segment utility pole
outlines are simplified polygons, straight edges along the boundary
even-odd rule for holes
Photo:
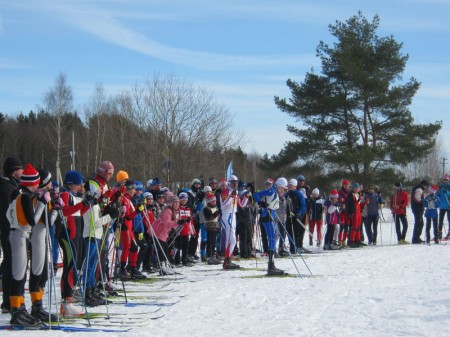
[[[74,131],[72,131],[72,151],[71,149],[70,154],[72,161],[71,166],[71,170],[75,170],[75,144]]]
[[[441,160],[442,168],[443,172],[442,170],[442,176],[446,175],[445,174],[445,169],[447,158],[442,158]]]

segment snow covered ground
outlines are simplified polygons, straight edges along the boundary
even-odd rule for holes
[[[89,332],[85,335],[145,336],[346,336],[450,336],[450,288],[448,279],[450,275],[450,245],[397,245],[392,222],[381,223],[382,245],[303,256],[303,261],[301,257],[277,259],[276,266],[296,275],[296,266],[304,277],[290,278],[253,278],[248,276],[266,274],[258,268],[266,268],[266,260],[238,261],[241,266],[254,269],[242,271],[221,271],[220,266],[196,265],[192,268],[176,269],[183,273],[179,280],[159,281],[149,284],[126,284],[132,296],[131,291],[148,290],[148,296],[152,296],[154,305],[131,307],[115,304],[109,306],[110,313],[123,313],[124,317],[134,317],[135,328],[128,332],[119,333]],[[61,331],[2,331],[1,336],[23,335],[37,337],[66,335]],[[409,227],[407,239],[411,239],[414,218],[409,214]],[[149,313],[159,308],[157,304],[178,302],[171,306],[162,306],[158,313]],[[158,320],[145,320],[145,311],[150,318],[160,314],[166,315]],[[9,320],[9,315],[0,315],[2,325]],[[143,302],[143,299],[131,298],[130,302]],[[107,320],[97,320],[98,324],[109,324]],[[110,322],[110,328],[119,328],[116,323]],[[98,312],[106,308],[92,308],[92,312]]]

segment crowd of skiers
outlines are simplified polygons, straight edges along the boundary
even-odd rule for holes
[[[60,315],[75,316],[84,314],[75,304],[77,295],[87,307],[107,304],[106,294],[116,292],[113,279],[124,281],[146,278],[145,274],[158,273],[165,275],[175,273],[173,266],[190,266],[199,261],[209,264],[221,264],[224,269],[238,269],[232,255],[239,254],[240,258],[253,258],[257,250],[268,257],[268,275],[281,275],[283,271],[275,267],[275,258],[311,252],[303,244],[306,234],[310,245],[323,246],[323,250],[336,250],[348,247],[355,248],[366,245],[363,228],[369,245],[377,245],[377,230],[383,199],[373,185],[364,190],[360,184],[344,180],[339,188],[329,192],[327,197],[322,197],[318,188],[310,189],[304,176],[300,175],[295,179],[267,179],[262,190],[256,191],[253,183],[246,183],[233,175],[221,180],[210,178],[207,183],[194,178],[189,187],[170,191],[159,178],[150,179],[144,184],[130,178],[125,170],[115,173],[113,164],[108,161],[101,162],[92,178],[86,180],[79,171],[69,171],[64,175],[62,187],[55,181],[49,171],[42,169],[38,170],[28,163],[25,167],[19,159],[10,157],[4,161],[4,176],[0,181],[0,232],[2,251],[2,282],[3,290],[2,313],[11,313],[11,324],[31,326],[58,319],[43,308],[42,301],[45,285],[58,269],[59,254],[62,254],[61,297]],[[425,242],[431,242],[430,229],[432,224],[435,243],[441,241],[444,216],[450,221],[450,207],[448,199],[450,191],[449,178],[446,174],[439,188],[422,180],[409,194],[396,182],[388,203],[394,219],[399,244],[409,243],[405,240],[407,229],[406,208],[410,202],[415,219],[412,243],[422,243],[423,220],[424,214],[426,219]],[[32,305],[30,314],[25,307],[25,285],[29,263],[29,291]],[[50,255],[54,268],[46,269]],[[322,239],[322,227],[325,222],[326,232]]]

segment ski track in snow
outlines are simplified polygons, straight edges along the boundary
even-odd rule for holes
[[[126,288],[137,291],[144,296],[147,289],[150,297],[147,301],[164,303],[181,301],[173,306],[163,306],[158,313],[149,313],[148,316],[166,315],[158,320],[145,320],[145,312],[155,311],[158,307],[153,305],[132,307],[117,304],[109,306],[109,312],[143,318],[131,332],[114,333],[114,336],[180,336],[331,336],[450,336],[450,287],[448,281],[450,273],[450,245],[396,245],[395,230],[391,222],[382,223],[383,245],[312,255],[304,255],[304,260],[295,256],[294,261],[301,274],[306,276],[299,278],[241,278],[247,275],[263,275],[264,271],[254,270],[220,271],[204,272],[211,269],[218,270],[218,266],[197,265],[192,268],[177,269],[187,278],[177,281],[162,281],[146,284],[126,283]],[[61,331],[20,331],[20,335],[38,337],[67,335]],[[275,260],[277,266],[292,274],[297,274],[291,258]],[[251,268],[266,268],[266,260],[247,260],[238,262],[241,266]],[[411,239],[413,228],[413,216],[409,213],[407,241]],[[86,336],[113,335],[105,332],[82,332]],[[1,331],[2,336],[18,336],[18,331]],[[5,324],[9,319],[9,315],[0,315],[0,323]],[[106,307],[91,308],[91,312],[106,312]],[[315,277],[306,277],[309,273],[306,263]],[[55,283],[59,286],[60,270]],[[29,308],[29,297],[27,293],[26,300]],[[139,302],[139,298],[129,300]],[[45,295],[45,304],[49,298]],[[111,328],[120,328],[116,324]],[[187,282],[191,279],[197,282]]]

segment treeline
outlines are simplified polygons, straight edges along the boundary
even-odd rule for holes
[[[145,181],[155,177],[162,178],[174,187],[178,184],[185,185],[194,178],[199,178],[207,181],[209,177],[224,178],[228,163],[233,160],[235,172],[245,181],[255,181],[260,185],[269,176],[258,168],[258,155],[247,155],[240,146],[243,140],[242,132],[233,126],[233,117],[226,107],[216,101],[212,94],[187,82],[172,76],[162,78],[158,76],[112,97],[107,97],[102,86],[98,84],[94,94],[85,105],[81,114],[73,109],[72,89],[67,84],[65,75],[61,74],[56,79],[55,86],[46,93],[43,106],[38,110],[16,116],[8,116],[0,113],[0,139],[1,143],[0,158],[15,156],[38,167],[48,168],[55,175],[58,171],[62,175],[73,166],[87,176],[92,175],[99,163],[104,160],[110,160],[117,170],[126,170],[133,179]]]

